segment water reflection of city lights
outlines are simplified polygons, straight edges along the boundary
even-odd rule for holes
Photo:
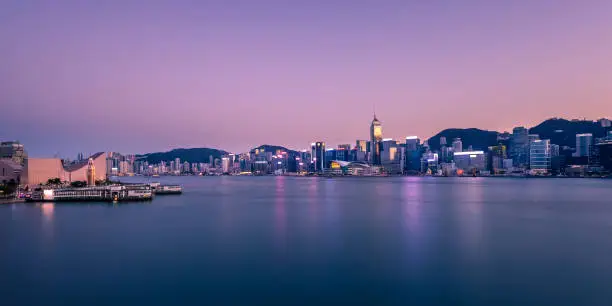
[[[54,203],[42,203],[40,207],[45,220],[50,221],[54,220],[53,219],[54,211]]]

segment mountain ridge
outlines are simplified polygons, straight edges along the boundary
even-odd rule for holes
[[[594,138],[604,137],[611,128],[604,128],[598,121],[580,120],[569,120],[561,118],[550,118],[533,127],[528,129],[530,134],[538,134],[541,139],[550,139],[552,144],[556,144],[562,146],[575,147],[575,135],[583,133],[592,133]],[[475,150],[482,150],[487,151],[489,146],[493,146],[499,143],[498,138],[499,132],[486,130],[475,128],[449,128],[441,131],[427,140],[431,150],[436,151],[440,149],[440,137],[446,137],[447,145],[452,147],[452,142],[454,138],[461,138],[464,151],[470,146]],[[176,158],[180,158],[182,162],[200,162],[209,163],[211,154],[216,159],[231,153],[220,149],[201,147],[203,148],[179,148],[164,152],[155,152],[137,155],[136,157],[141,160],[146,160],[150,163],[158,163],[161,161],[171,161]],[[275,154],[279,150],[284,151],[291,155],[298,155],[299,151],[278,145],[262,144],[246,152],[253,152],[257,149]]]

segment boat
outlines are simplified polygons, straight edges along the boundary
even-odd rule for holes
[[[155,188],[155,192],[157,195],[172,194],[181,194],[182,192],[182,187],[179,185],[160,185]]]

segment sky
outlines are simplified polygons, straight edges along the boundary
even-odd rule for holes
[[[446,128],[476,128],[503,131],[519,125],[532,126],[550,117],[599,119],[612,116],[612,0],[567,1],[563,0],[443,0],[311,1],[251,0],[136,1],[128,0],[85,1],[50,1],[0,0],[0,140],[20,140],[32,157],[73,157],[79,152],[116,151],[129,154],[162,151],[180,147],[212,147],[240,153],[261,144],[283,145],[295,149],[307,148],[311,142],[320,140],[332,145],[368,138],[373,111],[382,122],[384,137],[401,139],[413,134],[425,139]]]

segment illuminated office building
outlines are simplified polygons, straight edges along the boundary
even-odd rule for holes
[[[377,119],[375,115],[371,123],[370,132],[370,139],[371,137],[370,144],[371,148],[370,149],[370,160],[371,164],[376,165],[381,165],[382,137],[382,127],[381,122]]]

